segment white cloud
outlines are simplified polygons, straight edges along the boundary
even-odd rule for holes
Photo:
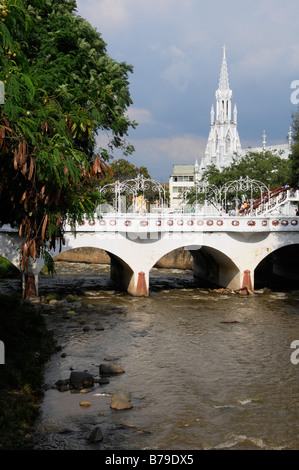
[[[241,72],[243,75],[260,77],[263,75],[268,74],[276,70],[277,70],[277,64],[285,61],[285,57],[284,53],[285,51],[281,48],[273,49],[275,48],[262,48],[258,50],[251,51],[240,61],[237,67],[239,72]]]
[[[161,77],[167,81],[173,88],[179,92],[186,92],[189,83],[192,78],[192,68],[191,64],[186,61],[180,61],[171,64],[161,73]]]
[[[165,46],[163,43],[154,43],[149,46],[151,50],[159,55],[159,57],[163,58],[164,68],[160,74],[161,78],[162,78],[174,89],[179,92],[185,92],[191,79],[193,78],[192,59],[193,57],[189,58],[187,53],[180,48],[173,44]]]
[[[170,175],[174,164],[194,164],[197,158],[199,163],[206,149],[207,138],[190,134],[163,138],[154,138],[138,140],[130,140],[135,148],[135,152],[129,160],[136,166],[146,166],[152,178],[161,182],[168,182],[169,176]]]
[[[145,155],[153,161],[180,163],[194,163],[196,159],[200,160],[205,150],[207,138],[194,135],[183,135],[181,136],[175,136],[167,138],[158,138],[139,140],[131,140],[136,150],[134,158],[138,158],[140,154]]]
[[[196,158],[200,158],[205,148],[208,139],[196,136],[190,135],[184,135],[182,136],[177,136],[169,138],[161,139],[156,140],[156,146],[163,154],[168,156],[169,160],[173,161],[175,163],[191,163],[195,162]]]
[[[88,20],[100,30],[100,32],[104,32],[107,30],[116,30],[120,28],[125,28],[130,22],[131,17],[128,8],[128,2],[125,0],[77,0],[78,10],[80,11],[80,15]]]
[[[127,114],[130,120],[134,120],[135,121],[139,124],[145,124],[152,123],[153,121],[150,111],[146,109],[140,108],[130,107],[128,110]]]

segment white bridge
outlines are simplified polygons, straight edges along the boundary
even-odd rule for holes
[[[111,278],[133,296],[149,296],[149,273],[153,266],[165,255],[172,251],[183,247],[191,252],[194,260],[194,277],[204,279],[218,286],[236,290],[243,289],[254,290],[254,274],[257,267],[270,255],[282,248],[299,245],[299,218],[296,214],[295,205],[299,199],[299,191],[292,193],[287,188],[284,192],[284,203],[274,202],[280,206],[272,211],[267,208],[261,213],[251,200],[251,209],[245,215],[228,215],[222,208],[206,216],[200,212],[172,213],[164,209],[155,213],[128,213],[113,212],[96,215],[93,220],[85,220],[74,230],[66,223],[64,236],[65,244],[50,253],[53,257],[68,250],[81,247],[99,248],[106,251],[111,259]],[[20,269],[19,249],[23,241],[19,236],[17,231],[8,226],[3,226],[0,230],[0,254],[8,259]],[[23,277],[27,274],[34,276],[36,291],[38,287],[38,275],[44,264],[44,260],[40,258],[36,260],[30,260],[30,267]]]

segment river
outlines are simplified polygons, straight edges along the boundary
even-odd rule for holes
[[[299,386],[299,365],[291,363],[291,343],[299,338],[299,291],[287,292],[256,291],[255,296],[241,296],[237,294],[220,294],[198,286],[193,282],[192,273],[173,270],[153,270],[150,278],[151,290],[149,298],[135,298],[117,289],[109,280],[109,273],[104,271],[99,277],[88,264],[82,272],[69,272],[69,265],[63,263],[55,279],[42,279],[40,289],[41,296],[53,292],[63,295],[74,294],[77,304],[61,304],[44,307],[44,314],[62,349],[47,363],[45,381],[48,386],[41,404],[41,416],[35,429],[36,449],[88,450],[92,449],[119,450],[198,450],[221,449],[250,450],[263,449],[299,449],[298,420]],[[55,381],[69,378],[71,370],[88,372],[99,378],[99,365],[110,361],[111,357],[124,368],[125,373],[110,377],[107,385],[96,384],[88,394],[57,391]],[[117,411],[110,408],[111,393],[121,388],[130,392],[132,408],[124,411]],[[88,443],[88,438],[95,426],[100,426],[104,439],[97,443]],[[91,403],[87,409],[78,404],[84,399]]]

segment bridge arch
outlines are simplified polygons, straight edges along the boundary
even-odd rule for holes
[[[199,250],[191,252],[194,260],[194,277],[200,279],[207,281],[213,285],[221,287],[234,288],[240,284],[240,271],[232,259],[223,252],[212,247],[204,246]]]
[[[235,288],[240,286],[240,272],[238,267],[229,255],[212,246],[200,244],[200,241],[195,240],[195,243],[191,244],[185,243],[183,245],[181,240],[176,245],[164,244],[164,250],[160,252],[161,257],[153,259],[154,261],[150,267],[150,269],[164,256],[177,249],[182,248],[191,252],[193,260],[193,268],[194,278],[202,280],[209,284],[214,286]]]
[[[294,243],[292,244],[285,244],[270,253],[259,262],[255,269],[255,281],[257,287],[267,287],[277,289],[291,289],[298,288],[299,282],[298,265],[299,267],[299,243]]]
[[[105,236],[105,234],[96,234],[93,232],[88,232],[83,234],[77,233],[76,236],[70,233],[65,234],[65,243],[60,250],[57,248],[50,253],[54,257],[60,254],[75,248],[95,248],[103,250],[107,253],[110,258],[110,275],[112,280],[133,295],[148,295],[145,286],[145,275],[140,267],[135,265],[132,261],[131,251],[128,249],[126,237],[120,233],[116,233],[113,235]]]

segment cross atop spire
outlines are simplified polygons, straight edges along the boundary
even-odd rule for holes
[[[223,57],[220,75],[219,86],[219,90],[225,91],[229,90],[229,85],[228,72],[226,58],[226,51],[227,49],[225,45],[223,45]]]

